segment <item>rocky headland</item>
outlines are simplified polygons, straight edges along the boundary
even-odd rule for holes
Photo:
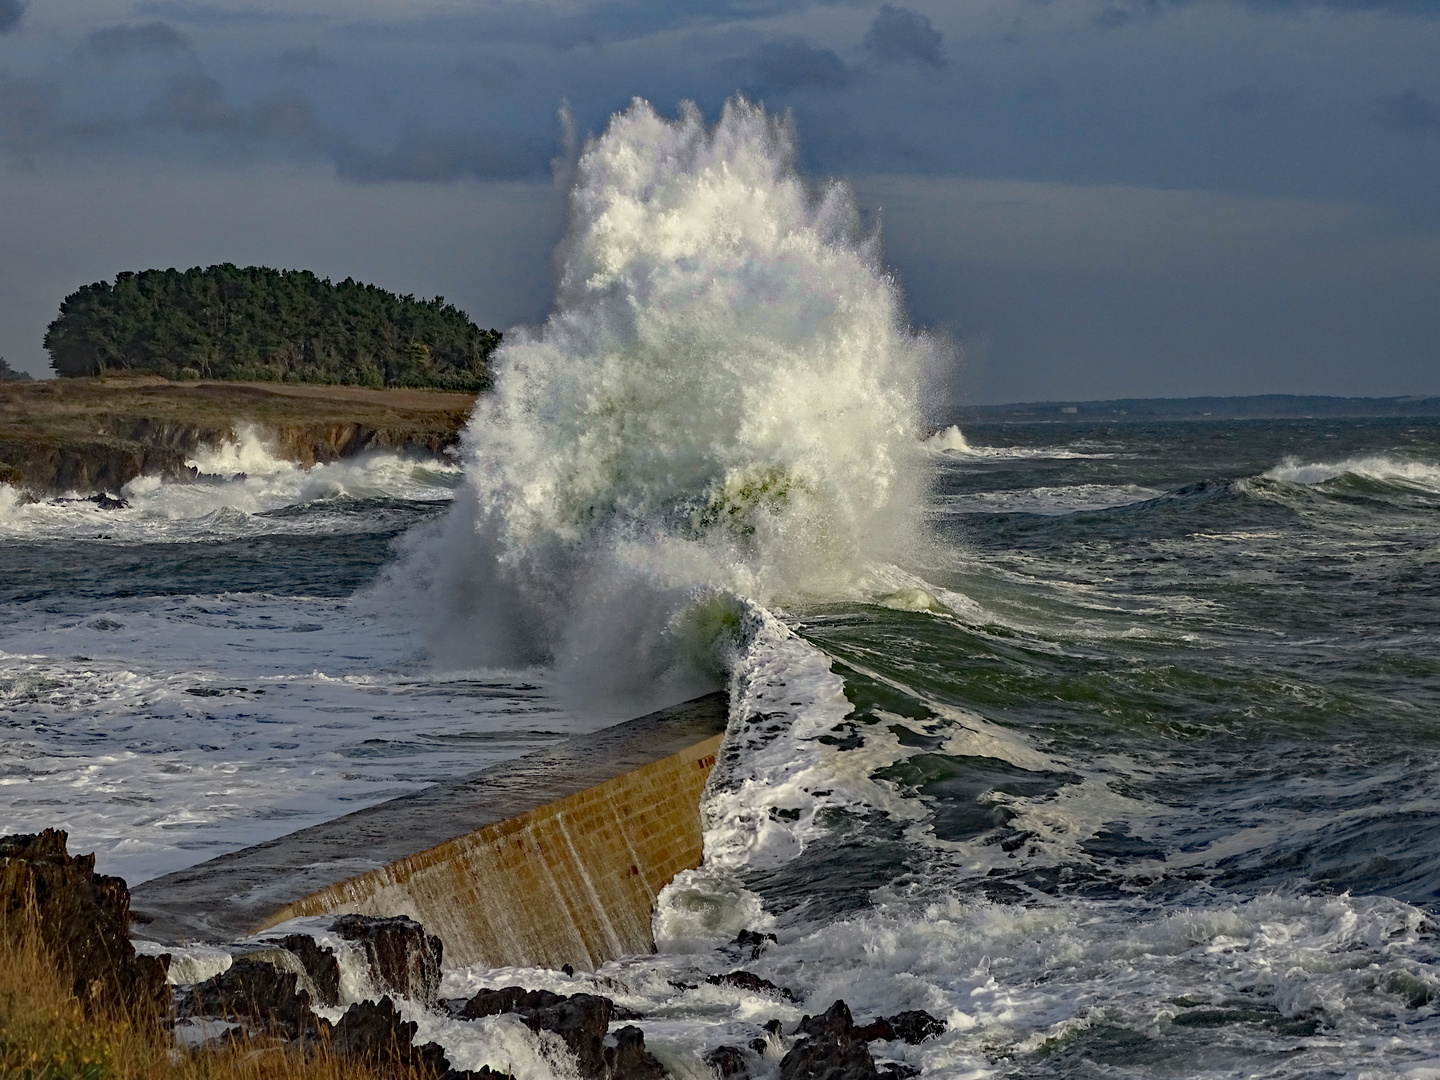
[[[38,497],[71,493],[116,494],[130,479],[149,474],[174,480],[193,478],[196,471],[186,463],[198,451],[236,438],[243,428],[255,429],[276,455],[306,466],[380,449],[434,456],[454,446],[474,404],[474,393],[407,388],[375,389],[355,386],[199,380],[171,381],[157,376],[113,376],[0,383],[0,481]]]
[[[124,881],[95,874],[93,856],[68,856],[64,831],[48,830],[40,834],[0,837],[0,957],[16,932],[32,934],[88,1016],[121,1016],[130,1028],[150,1032],[174,1063],[190,1056],[229,1052],[245,1062],[268,1050],[288,1053],[298,1065],[283,1076],[308,1075],[316,1053],[354,1062],[374,1072],[349,1074],[412,1080],[499,1080],[506,1074],[486,1066],[471,1070],[454,1068],[443,1046],[419,1039],[419,1023],[406,1019],[396,1001],[462,1022],[509,1015],[549,1040],[559,1072],[586,1080],[663,1080],[674,1073],[646,1048],[645,1031],[631,1022],[648,1020],[583,987],[611,983],[603,977],[581,983],[571,995],[513,986],[480,990],[467,998],[441,999],[442,942],[410,918],[342,915],[314,932],[252,938],[232,946],[221,971],[213,975],[165,954],[139,955],[127,937],[128,923],[144,917],[131,912]],[[900,1062],[876,1063],[871,1045],[917,1044],[944,1032],[946,1022],[917,1009],[858,1026],[844,1000],[836,1000],[820,1016],[805,1015],[789,1032],[779,1019],[756,1023],[749,1041],[711,1046],[702,1057],[712,1076],[726,1080],[765,1076],[786,1080],[907,1080],[919,1071]],[[797,993],[743,970],[708,977],[710,984],[738,986],[781,1004],[801,1001]],[[344,1002],[338,940],[361,965],[371,996]],[[757,959],[775,940],[774,935],[743,931],[725,952]],[[0,995],[0,1045],[13,1012]],[[54,1047],[40,1047],[41,1055],[68,1066]],[[41,1068],[39,1076],[93,1075]],[[206,1076],[240,1076],[222,1065]]]

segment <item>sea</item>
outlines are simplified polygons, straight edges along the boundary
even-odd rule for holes
[[[74,497],[31,501],[0,487],[0,832],[62,827],[101,870],[136,883],[703,692],[729,689],[731,727],[703,803],[706,861],[665,888],[653,915],[657,950],[573,975],[535,969],[448,971],[442,997],[503,985],[603,993],[637,1016],[648,1046],[677,1077],[712,1077],[703,1056],[846,1001],[858,1021],[924,1008],[946,1028],[921,1044],[874,1042],[875,1059],[933,1077],[1440,1077],[1440,419],[1067,420],[955,425],[929,388],[956,350],[907,322],[902,289],[846,187],[801,176],[789,122],[738,100],[711,126],[693,109],[669,119],[637,101],[579,156],[554,312],[544,325],[511,332],[458,451],[432,460],[377,453],[305,470],[277,457],[253,429],[195,455],[195,481],[133,480],[118,507]],[[529,1080],[576,1075],[561,1046],[506,1016],[467,1022],[408,1002],[404,1009],[461,1069],[489,1065]],[[705,980],[741,967],[792,991],[796,1000]],[[754,1077],[778,1076],[781,1037],[748,1059]],[[731,943],[741,929],[775,935],[756,955]]]

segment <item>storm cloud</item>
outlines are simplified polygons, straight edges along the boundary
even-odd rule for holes
[[[92,7],[0,1],[0,167],[10,195],[23,178],[117,177],[111,218],[80,197],[53,228],[58,246],[117,229],[90,281],[125,268],[247,258],[359,275],[345,254],[363,249],[374,280],[405,292],[467,296],[492,324],[544,314],[544,295],[492,305],[462,277],[479,273],[471,247],[484,244],[485,290],[499,290],[506,265],[547,266],[566,206],[554,180],[572,153],[556,111],[567,101],[578,146],[638,95],[670,115],[687,99],[712,119],[737,90],[792,118],[800,162],[816,178],[852,179],[918,322],[944,326],[972,356],[970,394],[980,398],[1127,394],[1326,389],[1361,373],[1390,392],[1440,392],[1433,296],[1440,293],[1436,177],[1440,164],[1440,0],[996,0],[984,6],[910,0],[833,3],[813,0],[576,0],[568,4],[368,0],[120,0]],[[523,191],[525,229],[457,221],[442,260],[417,271],[402,222],[411,207],[434,199],[502,214]],[[19,270],[0,309],[0,353],[38,373],[45,363],[38,336],[72,281],[51,280],[42,296]],[[184,193],[190,175],[208,191],[244,192],[254,179],[274,205],[214,197],[202,246],[191,245],[176,211],[146,200],[148,186]],[[351,191],[372,216],[362,245],[354,220],[319,214],[302,247],[262,223],[283,218],[279,203],[311,207],[343,199]],[[1257,222],[1256,214],[1295,214],[1304,227],[1215,238],[1225,218]],[[80,248],[63,259],[26,231],[36,257],[79,269],[94,261]],[[0,251],[17,251],[15,216],[0,220]],[[133,228],[113,217],[149,207]],[[1191,226],[1160,229],[1173,213]]]

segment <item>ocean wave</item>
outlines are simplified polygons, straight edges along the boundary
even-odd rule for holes
[[[416,459],[380,450],[307,468],[277,456],[258,430],[242,426],[235,438],[199,452],[186,463],[198,471],[195,481],[164,480],[154,475],[134,478],[119,492],[120,506],[111,498],[77,494],[33,501],[11,487],[0,485],[0,538],[39,541],[69,538],[104,539],[128,543],[197,541],[282,533],[369,531],[374,526],[352,512],[395,502],[448,502],[461,479],[460,466],[440,458]],[[317,513],[285,516],[283,510],[310,507]]]
[[[852,595],[868,564],[917,545],[924,479],[918,442],[920,386],[938,346],[909,328],[898,291],[847,187],[836,182],[812,190],[796,169],[789,123],[736,98],[711,129],[691,105],[669,121],[638,100],[585,148],[577,167],[556,308],[542,327],[511,333],[494,358],[495,390],[480,399],[465,438],[466,484],[446,522],[416,542],[376,593],[388,610],[405,611],[427,628],[433,654],[443,662],[550,663],[589,700],[645,692],[636,709],[719,686],[740,597],[762,603],[783,597]]]
[[[1003,460],[1044,459],[1068,460],[1073,459],[1102,459],[1116,456],[1109,452],[1077,449],[1070,447],[1053,447],[991,446],[971,444],[958,425],[952,425],[927,437],[922,444],[925,449],[935,455],[952,459]]]
[[[1298,458],[1288,457],[1279,465],[1265,472],[1263,476],[1267,479],[1308,486],[1319,485],[1347,476],[1388,483],[1400,483],[1432,492],[1440,492],[1440,465],[1385,455],[1369,455],[1331,463],[1318,462],[1302,463]]]
[[[1083,484],[1057,487],[1038,486],[1002,491],[982,492],[946,497],[932,501],[936,513],[946,515],[1023,513],[1049,516],[1111,509],[1160,498],[1165,493],[1133,484],[1121,485]]]

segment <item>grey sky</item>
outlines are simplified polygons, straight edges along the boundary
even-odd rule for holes
[[[582,138],[638,94],[668,112],[689,98],[710,116],[737,89],[793,113],[807,172],[848,177],[882,226],[888,255],[919,323],[942,327],[964,346],[959,391],[970,401],[1250,392],[1440,394],[1440,0],[1002,0],[962,5],[727,0],[683,6],[647,0],[408,0],[143,0],[0,0],[0,355],[39,375],[47,363],[39,340],[65,292],[123,269],[229,261],[303,267],[418,294],[442,293],[487,326],[539,319],[547,309],[551,248],[562,227],[563,202],[550,178],[566,142],[557,111],[566,100]]]

